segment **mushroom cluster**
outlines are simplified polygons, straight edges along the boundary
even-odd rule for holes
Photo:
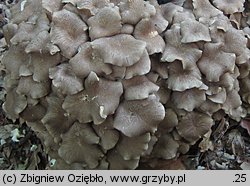
[[[7,93],[3,109],[11,120],[25,122],[37,133],[51,159],[55,159],[52,169],[136,169],[140,162],[146,162],[152,159],[173,159],[188,152],[191,145],[211,134],[211,128],[215,123],[227,118],[239,121],[249,112],[250,96],[250,39],[250,21],[249,12],[243,8],[249,5],[249,1],[241,0],[177,0],[161,5],[155,0],[144,1],[140,0],[20,0],[11,10],[11,20],[4,28],[4,35],[9,47],[2,60],[6,68],[5,87]]]

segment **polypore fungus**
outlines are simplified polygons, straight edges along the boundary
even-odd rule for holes
[[[211,41],[210,35],[208,27],[207,27],[201,23],[200,22],[188,19],[186,20],[181,22],[180,27],[182,37],[181,42],[184,43],[189,43],[201,41]]]
[[[127,100],[133,100],[144,99],[148,98],[150,94],[154,94],[153,93],[158,91],[159,89],[159,87],[155,84],[147,79],[147,77],[143,76],[137,76],[130,79],[126,80],[123,81],[124,91],[124,98]]]
[[[95,72],[98,75],[106,74],[107,75],[112,73],[112,69],[110,65],[104,63],[104,59],[102,57],[97,51],[93,49],[90,42],[86,42],[79,47],[78,52],[76,55],[69,60],[71,67],[75,74],[80,77],[83,78],[87,77],[91,71]]]
[[[155,7],[148,2],[146,2],[142,0],[125,0],[127,1],[122,1],[118,4],[121,14],[123,24],[124,23],[132,24],[134,25],[139,22],[142,18],[148,18],[156,14],[156,10]]]
[[[202,113],[197,112],[193,111],[195,112],[189,113],[181,118],[179,123],[176,128],[177,128],[178,133],[188,141],[191,142],[193,142],[199,139],[203,135],[207,133],[213,124],[213,119],[207,115]]]
[[[126,66],[124,67],[130,66],[138,62],[142,55],[146,46],[146,43],[140,40],[136,40],[133,36],[125,34],[120,34],[112,37],[107,37],[94,40],[91,44],[95,51],[99,52],[100,55],[103,56],[103,62],[105,63],[114,65],[119,66]]]
[[[92,17],[89,18],[87,24],[88,22],[89,28],[89,35],[92,41],[93,40],[102,37],[110,36],[115,35],[120,33],[122,26],[121,21],[121,17],[119,13],[119,8],[117,7],[105,7],[101,9],[100,10],[97,14]]]
[[[63,109],[65,109],[69,114],[71,116],[83,123],[91,122],[92,120],[96,124],[102,123],[107,117],[109,115],[114,113],[119,104],[120,97],[123,92],[122,84],[119,82],[105,80],[100,78],[93,72],[91,72],[85,81],[84,85],[86,89],[74,95],[67,95],[62,105]]]
[[[61,51],[63,56],[67,58],[70,58],[75,55],[77,51],[79,46],[83,43],[87,41],[87,36],[86,31],[88,28],[85,22],[81,20],[79,16],[74,13],[64,9],[61,10],[53,13],[52,20],[53,24],[51,28],[51,42],[59,47]]]
[[[110,6],[111,5],[109,0],[88,0],[80,1],[82,0],[78,0],[75,2],[72,1],[74,5],[76,5],[78,9],[79,9],[86,12],[86,14],[91,15],[96,15],[100,10],[106,6]]]
[[[202,57],[197,63],[200,70],[206,77],[207,80],[210,81],[217,82],[219,81],[221,76],[227,72],[231,72],[231,74],[234,70],[235,66],[236,55],[233,53],[227,53],[223,51],[219,51],[221,50],[217,47],[212,46],[216,44],[208,43],[204,45],[204,49],[205,53]]]
[[[213,0],[214,5],[219,9],[221,10],[226,14],[232,14],[238,12],[242,12],[244,9],[244,4],[245,0],[232,1],[230,0]]]
[[[64,94],[69,95],[75,94],[83,90],[83,83],[81,79],[76,76],[70,67],[70,65],[68,64],[61,64],[57,66],[49,69],[49,76],[52,80],[52,84],[59,90]]]
[[[165,113],[163,105],[154,97],[156,96],[152,96],[148,98],[141,100],[135,100],[125,101],[121,103],[117,110],[116,115],[114,119],[114,127],[120,131],[125,135],[131,137],[135,136],[140,135],[146,132],[155,132],[157,129],[157,124],[164,119]]]
[[[171,28],[165,32],[165,35],[166,47],[161,58],[162,61],[172,62],[176,60],[180,60],[182,63],[184,69],[189,68],[195,66],[195,64],[201,56],[202,55],[202,51],[195,45],[191,43],[191,44],[182,43],[181,29],[181,25],[179,24],[173,24]]]
[[[228,120],[242,121],[242,126],[249,129],[244,122],[244,117],[250,113],[250,52],[249,15],[244,8],[250,3],[243,0],[234,1],[224,0],[176,0],[160,5],[154,0],[54,0],[20,0],[11,10],[10,22],[3,29],[8,49],[0,60],[5,67],[4,87],[6,91],[5,101],[2,106],[8,118],[14,121],[26,122],[42,141],[45,151],[55,163],[51,169],[130,169],[143,168],[144,164],[156,168],[152,162],[174,159],[188,152],[191,145],[203,146],[212,130],[212,126]]]
[[[89,124],[84,124],[77,122],[75,122],[69,130],[62,136],[63,140],[61,145],[58,151],[59,156],[68,163],[75,163],[80,162],[83,164],[87,164],[85,165],[89,168],[93,168],[97,167],[99,163],[99,159],[103,157],[103,153],[99,147],[98,149],[97,143],[98,145],[100,139],[94,132],[92,128]],[[76,153],[72,153],[72,151],[74,152]]]
[[[139,39],[146,42],[147,46],[146,47],[149,54],[150,55],[151,55],[155,53],[162,53],[165,47],[165,43],[163,39],[159,34],[155,27],[153,22],[151,20],[147,19],[142,19],[135,27],[134,33],[133,34],[136,39]]]

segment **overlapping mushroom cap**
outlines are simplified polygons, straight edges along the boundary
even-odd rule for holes
[[[249,15],[244,13],[244,0],[233,1],[225,0],[183,0],[159,5],[156,0],[57,0],[53,1],[43,0],[22,0],[11,9],[12,17],[9,24],[3,28],[8,48],[1,61],[6,68],[4,87],[7,91],[3,108],[8,118],[25,122],[34,130],[42,141],[49,156],[57,161],[52,169],[135,169],[142,164],[147,163],[154,159],[173,159],[188,152],[190,146],[197,143],[211,131],[211,127],[223,120],[231,119],[239,121],[249,112],[250,96],[250,52]],[[230,2],[230,6],[224,5]]]
[[[238,12],[242,12],[244,9],[244,4],[245,0],[231,1],[233,0],[213,0],[213,2],[217,8],[218,8],[224,12],[226,14],[232,14]]]

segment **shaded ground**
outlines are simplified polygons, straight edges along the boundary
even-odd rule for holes
[[[224,120],[212,127],[211,134],[202,140],[198,141],[190,150],[186,155],[182,155],[177,160],[161,160],[157,159],[153,160],[149,163],[141,163],[139,169],[221,169],[250,169],[250,138],[248,132],[237,123],[231,120]],[[1,107],[0,106],[0,169],[33,169],[46,169],[49,165],[49,159],[44,150],[40,140],[36,136],[34,132],[25,124],[20,124],[18,120],[14,123],[7,119]],[[11,0],[6,1],[0,1],[0,27],[1,27],[8,22],[5,14],[15,1]],[[4,95],[5,93],[3,87],[4,68],[0,63],[0,105],[2,106],[4,99]],[[2,31],[0,29],[0,61],[3,53],[7,48],[7,46],[3,37]]]
[[[149,169],[153,167],[156,169],[186,169],[191,170],[195,169],[204,170],[242,170],[240,169],[250,170],[250,139],[249,135],[246,130],[242,128],[239,124],[234,121],[222,121],[213,126],[211,135],[204,139],[199,141],[194,145],[191,148],[187,154],[181,156],[176,160],[156,160],[148,164],[142,164],[142,168]]]

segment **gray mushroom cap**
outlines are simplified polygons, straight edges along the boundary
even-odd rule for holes
[[[156,100],[155,96],[152,96],[147,99],[143,100],[139,100],[125,101],[121,103],[116,112],[116,114],[114,120],[114,127],[125,135],[129,137],[137,136],[146,132],[155,132],[158,124],[163,120],[165,115],[165,111],[163,105],[157,100]]]
[[[107,75],[111,74],[112,70],[111,66],[108,64],[104,63],[104,60],[101,54],[93,48],[90,42],[86,42],[79,47],[78,52],[75,56],[70,59],[69,62],[75,74],[80,77],[83,78],[87,77],[91,71],[95,72],[98,75],[106,74]]]
[[[179,123],[177,127],[176,127],[179,134],[183,137],[190,142],[193,142],[197,140],[203,135],[207,133],[214,122],[213,122],[212,118],[205,114],[197,112],[191,112],[181,118]]]
[[[145,49],[139,61],[133,65],[130,66],[126,68],[125,77],[125,79],[129,79],[135,76],[138,76],[147,74],[151,69],[151,63],[147,50]]]
[[[87,36],[86,31],[88,28],[85,22],[82,21],[78,15],[65,9],[53,13],[52,18],[53,24],[51,30],[51,40],[53,44],[57,45],[60,49],[62,53],[62,55],[66,57],[67,58],[71,58],[76,53],[79,46],[83,43],[87,41]],[[74,32],[71,31],[74,30]]]
[[[76,76],[72,70],[70,65],[68,64],[60,64],[60,65],[49,69],[49,76],[52,80],[52,84],[60,91],[64,94],[66,94],[70,95],[75,94],[83,90],[84,89],[82,80]]]
[[[155,145],[155,147],[152,153],[153,154],[157,157],[160,158],[167,159],[171,159],[175,157],[178,151],[179,145],[173,138],[171,135],[167,134],[164,134],[160,139]]]
[[[184,70],[182,67],[180,62],[175,62],[170,65],[169,66],[169,77],[167,80],[168,84],[168,88],[173,90],[176,91],[183,91],[188,89],[195,88],[206,90],[208,87],[203,83],[201,79],[201,75],[199,70],[196,66],[196,68]]]
[[[122,34],[111,37],[102,38],[94,40],[91,44],[93,49],[99,52],[101,56],[103,56],[104,63],[106,63],[119,66],[126,66],[124,67],[130,66],[138,62],[142,55],[146,46],[146,43],[142,41],[138,40],[136,40],[133,36],[125,34]]]
[[[165,49],[161,58],[161,62],[162,61],[172,62],[176,60],[180,60],[182,63],[184,69],[191,68],[193,68],[198,60],[201,56],[202,55],[202,51],[198,49],[197,45],[191,44],[186,44],[181,42],[182,37],[181,34],[181,28],[179,24],[175,24],[173,25],[172,25],[171,29],[166,31],[164,35],[165,35],[166,45]]]
[[[7,71],[8,72],[9,72],[11,80],[12,79],[18,79],[20,75],[20,68],[25,65],[26,69],[29,64],[28,65],[28,60],[29,56],[24,52],[21,51],[24,50],[24,47],[19,45],[18,46],[12,45],[9,49],[8,51],[3,54],[3,57],[1,61],[2,63],[5,67]],[[12,52],[15,52],[15,55],[12,55]]]
[[[62,109],[62,106],[63,100],[53,95],[46,97],[46,99],[48,106],[47,105],[48,108],[45,115],[44,116],[41,120],[41,121],[44,125],[48,131],[51,136],[53,136],[55,142],[57,143],[61,141],[61,134],[67,132],[73,123],[73,120],[67,116],[66,112]]]
[[[26,108],[27,104],[27,100],[25,96],[24,95],[20,95],[16,93],[16,89],[12,89],[6,96],[5,101],[2,106],[4,111],[7,113],[7,117],[8,117],[14,121],[17,119],[18,119],[20,113]]]
[[[98,141],[99,143],[99,138],[94,132],[92,128],[87,124],[83,124],[76,122],[72,125],[72,126],[68,132],[63,135],[62,136],[63,141],[58,151],[59,156],[63,158],[67,163],[82,162],[86,163],[87,164],[89,168],[94,168],[98,166],[98,161],[103,155],[102,151],[97,147]]]
[[[120,140],[116,147],[117,152],[125,159],[123,160],[139,159],[143,152],[145,152],[148,148],[148,144],[151,138],[150,133],[148,133],[134,137],[129,137],[122,135],[120,138]]]
[[[238,122],[244,119],[249,111],[250,93],[250,44],[248,2],[223,0],[173,0],[160,6],[156,0],[53,0],[21,0],[10,9],[9,23],[3,28],[8,50],[3,54],[1,70],[5,76],[3,86],[6,92],[3,108],[7,117],[14,122],[18,120],[22,123],[26,122],[40,139],[48,156],[56,160],[55,165],[47,169],[118,169],[165,168],[169,163],[180,164],[182,154],[186,154],[192,145],[197,144],[203,152],[209,149],[209,140],[214,123],[221,125],[226,121]],[[226,6],[224,2],[229,2],[231,6]]]
[[[113,124],[113,117],[111,116],[107,118],[102,124],[98,125],[93,125],[93,127],[95,131],[100,138],[100,140],[99,144],[101,145],[103,149],[108,150],[113,149],[119,140],[119,138],[120,136],[118,131],[114,129]]]
[[[208,81],[218,82],[219,81],[221,76],[227,72],[233,72],[233,71],[235,67],[235,63],[236,57],[234,53],[228,53],[224,52],[217,48],[216,44],[213,44],[209,43],[204,45],[205,47],[205,53],[202,57],[198,62],[198,66],[202,73],[204,73]]]
[[[210,2],[209,0],[202,0],[204,1],[197,0],[193,0],[194,13],[197,19],[198,18],[205,17],[209,18],[222,14],[222,12],[214,7]]]
[[[136,24],[133,35],[134,35],[135,38],[146,42],[146,47],[149,54],[150,55],[154,54],[155,53],[162,53],[165,47],[165,43],[163,39],[159,34],[155,27],[153,22],[149,19],[143,19],[138,23]]]
[[[141,0],[135,0],[137,1],[131,0],[125,0],[119,3],[119,7],[121,14],[123,24],[124,23],[135,24],[139,22],[142,18],[147,18],[151,16],[156,14],[156,10],[155,7],[148,2]]]
[[[20,1],[14,6],[9,10],[11,10],[12,18],[12,22],[16,24],[20,24],[23,21],[27,21],[32,15],[36,14],[40,14],[42,11],[42,5],[40,0],[27,0],[25,1]]]
[[[112,36],[120,33],[122,26],[121,17],[119,13],[119,8],[115,6],[116,7],[105,7],[101,9],[100,10],[97,14],[92,17],[89,18],[87,22],[89,26],[89,35],[91,39],[92,40],[103,37]]]
[[[96,124],[100,124],[106,119],[108,115],[113,114],[118,106],[119,105],[120,97],[123,92],[122,84],[119,82],[114,82],[106,80],[100,78],[93,72],[91,72],[88,77],[85,81],[85,90],[82,91],[74,95],[68,95],[62,105],[63,109],[64,109],[74,118],[83,123],[91,122],[92,120]]]
[[[159,87],[155,84],[148,80],[147,77],[143,76],[136,76],[128,80],[125,80],[122,82],[124,87],[124,96],[126,100],[135,100],[144,99],[148,98],[150,94],[154,94],[153,93],[158,91],[159,89]]]
[[[214,5],[219,9],[221,10],[226,14],[232,14],[238,12],[242,12],[244,9],[244,4],[245,0],[232,1],[230,0],[213,0]]]
[[[32,98],[36,99],[41,98],[45,96],[49,93],[50,82],[35,82],[32,77],[33,76],[28,76],[26,77],[21,77],[18,84],[16,92],[21,95],[25,95]]]
[[[176,92],[176,91],[172,93],[172,98],[173,102],[176,106],[178,109],[182,109],[186,110],[190,112],[194,110],[194,109],[199,107],[206,99],[205,91],[203,90],[195,89],[189,89],[182,92]]]
[[[186,20],[181,22],[180,25],[182,38],[181,41],[183,43],[188,43],[202,41],[207,41],[207,42],[211,41],[209,30],[209,28],[201,23],[197,21],[188,19]]]

